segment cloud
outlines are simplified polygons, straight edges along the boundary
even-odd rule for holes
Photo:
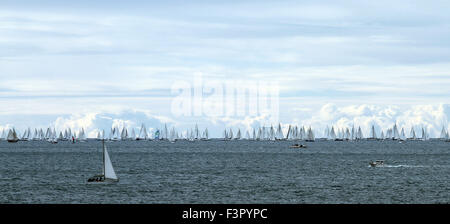
[[[354,125],[356,127],[360,126],[367,137],[373,124],[379,134],[383,130],[386,134],[386,130],[396,124],[404,128],[406,133],[409,134],[409,130],[413,127],[418,131],[423,127],[427,130],[430,136],[438,137],[443,126],[449,128],[450,114],[450,104],[428,105],[422,105],[403,107],[392,105],[366,105],[368,104],[344,106],[339,107],[334,104],[327,104],[322,106],[318,114],[312,114],[310,118],[302,121],[311,123],[316,130],[320,130],[321,135],[326,126],[338,128],[350,128]]]
[[[134,128],[136,132],[141,128],[141,124],[145,124],[148,131],[158,128],[162,128],[165,124],[174,126],[175,122],[169,118],[161,116],[156,116],[147,111],[125,110],[115,113],[92,113],[76,114],[57,118],[51,125],[60,131],[70,128],[73,130],[78,131],[83,127],[90,138],[96,137],[98,132],[105,129],[105,133],[109,133],[112,127],[118,127],[120,130],[124,127],[131,131]]]
[[[317,108],[311,107],[306,107],[300,110],[293,108],[290,115],[280,117],[279,121],[286,134],[289,124],[307,127],[311,126],[315,132],[317,137],[323,137],[323,133],[326,127],[342,128],[361,127],[365,136],[369,135],[370,127],[374,125],[378,135],[383,129],[384,133],[396,123],[400,128],[404,128],[407,135],[412,126],[418,133],[423,126],[432,137],[439,137],[442,127],[450,128],[450,104],[422,105],[409,106],[399,105],[372,105],[368,104],[348,105],[338,105],[330,103],[322,105]],[[201,131],[208,128],[211,137],[221,137],[224,129],[232,129],[236,132],[238,128],[243,132],[263,127],[275,126],[279,125],[270,114],[265,114],[253,116],[194,117],[175,118],[171,115],[161,116],[152,112],[144,110],[123,109],[115,112],[97,112],[75,113],[70,115],[58,116],[52,121],[37,123],[32,115],[28,115],[28,119],[36,124],[33,128],[40,128],[55,127],[57,131],[62,131],[68,128],[78,131],[84,128],[89,137],[96,137],[98,131],[103,130],[108,134],[111,128],[117,126],[120,130],[124,127],[138,131],[143,122],[149,131],[163,128],[166,123],[169,129],[173,127],[180,132],[193,129],[196,123]],[[29,124],[16,125],[12,122],[3,122],[0,126],[0,130],[15,127],[19,131],[24,130]]]

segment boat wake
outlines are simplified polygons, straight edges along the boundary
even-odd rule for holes
[[[386,168],[418,168],[429,167],[431,166],[415,165],[405,165],[399,164],[401,165],[383,165],[377,166],[375,167]],[[369,165],[368,167],[373,167]]]

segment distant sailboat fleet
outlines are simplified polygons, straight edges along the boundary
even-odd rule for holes
[[[224,129],[220,139],[225,141],[238,140],[270,141],[291,140],[312,142],[318,139],[322,140],[343,141],[376,140],[397,140],[401,141],[412,140],[420,140],[425,141],[431,139],[426,129],[422,127],[417,135],[415,128],[411,127],[408,137],[404,128],[394,124],[393,127],[377,133],[374,125],[371,126],[368,137],[364,136],[361,127],[353,127],[339,128],[334,126],[326,127],[322,138],[316,138],[315,131],[310,127],[289,125],[285,134],[280,123],[276,128],[272,126],[268,127],[264,126],[257,128],[243,131],[239,128],[234,132],[232,128]],[[179,132],[173,127],[169,128],[165,124],[163,128],[147,130],[146,126],[143,123],[137,133],[134,128],[128,129],[123,126],[121,130],[116,126],[111,128],[107,136],[104,130],[97,131],[95,140],[120,141],[139,141],[162,140],[173,142],[180,140],[195,141],[203,141],[210,140],[208,128],[201,131],[196,123],[194,128],[187,129],[183,132]],[[0,141],[5,140],[12,143],[20,141],[46,141],[54,144],[60,141],[82,142],[87,141],[87,136],[83,127],[77,132],[69,128],[59,132],[50,127],[45,130],[41,129],[35,129],[27,128],[21,136],[14,128],[9,129],[5,129],[1,132]],[[443,126],[439,139],[450,142],[449,133]]]
[[[331,140],[339,141],[348,140],[346,141],[353,140],[397,140],[401,141],[412,140],[420,140],[425,141],[430,139],[430,137],[426,130],[422,126],[420,137],[416,135],[415,129],[412,126],[409,137],[405,134],[405,129],[402,127],[399,132],[399,128],[396,123],[392,128],[388,128],[385,134],[382,129],[379,135],[377,133],[373,124],[371,127],[369,136],[366,138],[364,137],[360,126],[356,129],[354,126],[350,128],[352,129],[347,128],[343,129],[343,128],[337,130],[337,135],[333,126],[330,130],[327,126],[325,133],[326,139]],[[443,128],[440,139],[447,141],[449,140],[449,135],[448,131]]]

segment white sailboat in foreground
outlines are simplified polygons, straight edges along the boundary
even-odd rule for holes
[[[114,170],[108,153],[103,139],[103,173],[99,175],[96,175],[88,179],[88,182],[118,182],[119,180]]]

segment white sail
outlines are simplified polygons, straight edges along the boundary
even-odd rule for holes
[[[303,140],[307,140],[307,136],[306,131],[304,126],[302,126],[300,130],[300,139]]]
[[[28,128],[27,131],[27,138],[26,136],[27,140],[32,140],[32,133],[30,128]]]
[[[202,138],[204,140],[208,140],[209,139],[209,135],[208,130],[206,127],[203,133]]]
[[[148,136],[146,128],[144,124],[142,124],[141,127],[139,134],[138,139],[143,140],[148,138]]]
[[[17,141],[18,139],[17,134],[14,128],[11,130],[10,128],[7,138],[8,141]]]
[[[295,126],[293,129],[292,133],[293,135],[293,139],[295,140],[299,140],[300,137],[299,134],[298,126]]]
[[[400,139],[400,136],[396,123],[393,128],[393,139]]]
[[[163,140],[167,140],[168,138],[168,131],[167,124],[165,124],[163,133],[162,138]]]
[[[416,135],[415,131],[413,127],[411,127],[410,136],[410,138],[415,140],[417,138]]]
[[[446,131],[445,127],[443,126],[441,131],[440,138],[441,139],[446,139],[447,132]]]
[[[345,133],[345,136],[344,136],[346,140],[349,140],[351,137],[350,131],[347,127]]]
[[[52,129],[48,128],[47,129],[44,136],[45,139],[49,139],[51,135],[51,130]]]
[[[120,135],[120,138],[123,142],[123,140],[127,140],[128,138],[128,131],[124,126],[123,128]]]
[[[198,126],[199,125],[195,124],[195,130],[194,128],[195,135],[194,137],[196,140],[201,138],[200,137]]]
[[[405,133],[404,128],[401,129],[400,138],[402,140],[406,140],[406,136]]]
[[[362,131],[360,126],[359,125],[357,132],[356,137],[357,135],[356,139],[363,139],[363,136]]]
[[[35,128],[32,140],[37,141],[35,140],[39,140],[38,132],[36,128]]]
[[[328,126],[329,125],[327,125],[324,131],[324,134],[323,135],[325,139],[330,139],[330,130]]]
[[[336,136],[335,131],[333,126],[332,126],[329,136],[329,140],[335,140],[336,138]]]
[[[280,122],[277,129],[276,138],[277,140],[281,140],[285,138],[284,137],[282,130]]]
[[[120,140],[121,139],[120,132],[118,127],[115,127],[114,132],[114,134],[113,139],[116,140]]]
[[[269,140],[274,141],[276,140],[275,131],[272,125],[269,130]]]
[[[247,130],[245,135],[245,139],[248,140],[250,139],[250,134],[248,130]]]
[[[391,139],[393,137],[392,134],[392,129],[389,128],[386,133],[386,139]]]
[[[307,140],[310,141],[314,141],[315,139],[314,133],[313,132],[311,128],[310,126],[307,132]]]
[[[262,131],[261,126],[258,130],[256,138],[256,140],[259,140],[257,141],[261,140],[262,136]]]
[[[356,135],[354,125],[352,125],[351,132],[351,140],[355,140],[356,139]]]
[[[190,130],[190,134],[189,139],[190,141],[194,141],[194,135],[195,135],[193,130],[191,128]]]
[[[1,134],[0,137],[1,141],[2,140],[6,139],[6,134],[5,129],[3,129]]]
[[[111,179],[116,180],[118,179],[114,170],[108,153],[105,145],[103,145],[104,152],[103,150],[104,156],[104,175],[105,179]]]
[[[172,131],[171,129],[168,140],[172,142],[176,141],[176,132],[174,127],[172,127]]]
[[[289,140],[293,138],[292,133],[292,128],[290,124],[288,127],[287,136],[286,134],[286,139]]]
[[[422,126],[422,140],[427,140],[427,135],[425,130]]]
[[[82,141],[85,141],[87,139],[85,133],[84,128],[82,128],[79,132],[78,139]]]
[[[21,139],[22,140],[28,140],[27,137],[28,133],[27,135],[27,129],[26,129]]]
[[[371,129],[370,138],[373,139],[377,139],[377,137],[374,125],[372,125]]]
[[[236,140],[240,140],[241,138],[241,132],[239,128],[235,138]]]
[[[344,138],[344,134],[342,129],[338,129],[338,139],[343,139]]]

